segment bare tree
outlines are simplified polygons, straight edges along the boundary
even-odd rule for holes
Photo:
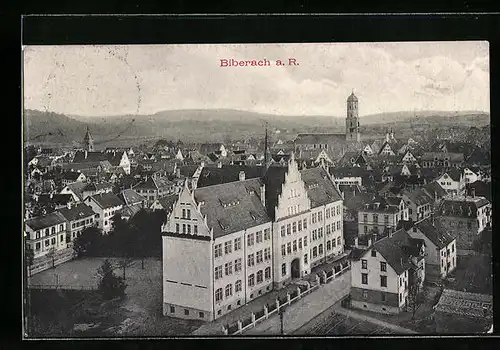
[[[48,259],[51,259],[52,266],[50,267],[55,268],[55,259],[56,251],[55,247],[51,247],[46,255]]]
[[[416,311],[418,308],[423,302],[423,297],[421,285],[422,279],[419,275],[409,287],[408,296],[408,306],[412,313],[412,320],[414,320],[415,315]]]

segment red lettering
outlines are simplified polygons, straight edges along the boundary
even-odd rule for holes
[[[299,64],[297,63],[295,58],[289,58],[289,65],[292,65],[293,62],[293,65],[297,66]]]
[[[228,65],[228,61],[225,59],[220,59],[220,66],[223,67],[227,67]]]

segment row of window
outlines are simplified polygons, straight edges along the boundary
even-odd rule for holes
[[[175,313],[175,308],[174,306],[170,306],[170,313]],[[200,318],[204,318],[205,316],[204,312],[199,312],[199,316]],[[184,309],[184,315],[188,316],[189,315],[189,311],[188,309]]]
[[[380,286],[383,287],[387,287],[387,276],[383,275],[380,275]],[[368,284],[368,273],[362,273],[361,276],[361,283],[364,284]]]
[[[250,274],[248,277],[248,283],[249,287],[252,287],[263,282],[265,278],[265,280],[271,280],[271,269],[272,268],[268,267],[264,270],[260,270],[255,274]],[[223,288],[218,288],[215,292],[215,301],[220,303],[223,299],[223,297],[228,298],[233,295],[233,284],[231,283],[225,286],[224,291]],[[237,280],[234,285],[234,294],[242,291],[242,280]]]
[[[378,223],[378,214],[373,214],[372,217],[372,219],[374,223]],[[387,224],[389,223],[389,215],[385,215],[383,216],[384,220],[384,223]],[[368,222],[368,214],[363,214],[363,220],[364,222]]]
[[[104,217],[112,217],[115,213],[119,211],[118,209],[115,209],[108,212],[106,210],[104,213]]]
[[[182,233],[185,234],[192,234],[190,233],[197,234],[198,232],[198,225],[184,224],[182,224]],[[176,233],[180,233],[180,227],[181,227],[179,223],[176,223]]]
[[[233,272],[233,262],[228,262],[224,264],[224,270],[226,276],[231,275]],[[219,279],[223,277],[223,266],[221,265],[220,265],[215,267],[215,280]],[[239,258],[234,261],[234,272],[236,273],[240,271],[241,271],[242,265],[242,260],[243,259]]]
[[[56,226],[54,226],[50,228],[50,230],[49,232],[49,228],[46,228],[45,231],[40,231],[36,231],[36,239],[38,239],[42,237],[48,236],[50,232],[50,234],[55,234],[56,232]],[[59,230],[57,231],[64,231],[64,224],[60,224],[59,226]],[[41,235],[42,233],[43,232],[43,236]]]
[[[262,261],[267,261],[271,259],[271,248],[266,248],[263,250],[261,250],[255,253],[255,260],[254,257],[254,253],[249,254],[247,258],[247,263],[249,267],[254,266],[256,262],[258,264],[264,262]]]
[[[44,243],[45,247],[47,247],[51,245],[56,245],[57,242],[56,237],[53,237],[53,238],[45,240]],[[38,241],[35,245],[35,251],[40,251],[41,247],[41,243],[39,242]],[[64,235],[60,235],[60,239],[59,242],[62,243],[64,239]]]
[[[337,240],[333,239],[326,242],[326,246],[328,252],[329,251],[336,247],[336,245],[341,245],[341,237],[337,237]],[[324,251],[324,247],[323,244],[319,244],[317,247],[313,247],[312,250],[312,258],[314,259],[317,257],[322,255]]]
[[[281,249],[282,256],[286,256],[288,253],[288,255],[292,253],[292,249],[293,247],[293,252],[296,252],[299,248],[299,250],[302,249],[302,238],[297,239],[299,240],[294,240],[293,242],[289,242],[285,245],[286,244],[282,244]],[[308,241],[307,237],[304,237],[304,247],[307,247],[308,243]]]
[[[221,242],[220,244],[216,244],[214,247],[214,257],[217,258],[223,255],[222,244]],[[233,242],[231,241],[226,241],[225,243],[224,241],[224,246],[225,254],[228,254],[232,252],[233,248]],[[238,238],[234,239],[234,251],[238,251],[241,250],[241,238]]]
[[[307,229],[307,219],[303,219],[296,222],[290,223],[289,223],[285,226],[286,225],[281,225],[280,230],[281,237],[285,237],[285,235],[289,235],[292,233],[300,232],[301,231]],[[286,226],[286,230],[285,232],[285,228]]]
[[[380,262],[380,271],[385,272],[387,272],[387,263],[385,262]],[[367,269],[367,261],[366,259],[362,259],[361,262],[361,268],[363,269]]]
[[[247,246],[253,246],[254,244],[258,244],[263,242],[264,241],[262,240],[267,241],[271,239],[270,232],[270,230],[271,229],[267,228],[263,230],[265,231],[258,231],[254,234],[255,233],[249,233],[247,236]]]
[[[93,223],[93,218],[89,218],[89,219],[82,220],[78,222],[73,222],[72,224],[72,229],[84,226],[88,224]]]
[[[191,210],[189,209],[182,209],[182,219],[191,219]]]

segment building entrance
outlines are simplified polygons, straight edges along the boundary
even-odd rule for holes
[[[291,275],[292,279],[299,278],[300,278],[300,261],[298,257],[291,262]]]

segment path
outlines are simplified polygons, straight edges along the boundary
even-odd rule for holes
[[[322,285],[316,290],[286,308],[283,318],[283,329],[285,334],[290,334],[329,308],[349,293],[350,287],[350,272],[349,270],[330,282]],[[281,333],[281,324],[279,315],[273,314],[270,318],[258,324],[253,328],[251,328],[243,333],[245,335],[277,335]]]

